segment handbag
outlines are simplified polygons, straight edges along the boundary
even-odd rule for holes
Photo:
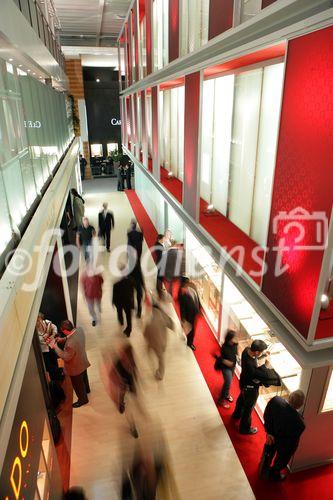
[[[280,386],[282,385],[281,378],[277,372],[272,368],[267,368],[264,374],[261,378],[261,384],[266,387],[275,386]]]
[[[214,364],[214,369],[217,371],[221,371],[224,366],[222,357],[221,356],[217,356]]]

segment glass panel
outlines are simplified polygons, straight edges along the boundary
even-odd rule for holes
[[[234,112],[230,168],[229,218],[238,227],[248,234],[250,230],[254,183],[257,146],[257,140],[259,121],[259,116],[262,76],[263,71],[260,69],[237,75],[235,81],[235,91]]]
[[[333,409],[333,373],[331,370],[330,375],[329,383],[327,389],[327,390],[324,401],[322,411],[332,411]]]
[[[29,0],[20,0],[21,10],[22,13],[28,21],[31,26],[30,10],[29,7]]]
[[[45,43],[44,28],[42,15],[39,7],[36,4],[37,12],[37,17],[39,29],[39,36],[41,40]]]
[[[103,156],[103,151],[102,144],[91,144],[91,156],[94,157]]]
[[[170,205],[167,205],[168,214],[167,218],[168,222],[168,228],[171,232],[172,234],[171,238],[173,241],[174,239],[177,244],[182,243],[180,244],[184,243],[185,233],[184,235],[185,228],[184,224],[175,211]]]
[[[25,196],[21,172],[20,163],[19,159],[16,158],[5,164],[2,167],[3,179],[7,195],[7,199],[10,212],[12,218],[14,222],[18,227],[26,213],[27,209],[25,201]]]
[[[260,12],[261,8],[262,0],[242,0],[241,15],[241,22],[243,22],[249,19],[250,19]]]
[[[261,103],[260,122],[255,182],[254,195],[252,214],[252,224],[250,236],[262,247],[266,246],[271,203],[272,188],[273,182],[279,122],[283,80],[284,64],[277,64],[265,68],[264,73]]]
[[[214,98],[215,80],[204,81],[203,88],[202,122],[201,162],[200,181],[200,195],[207,203],[211,203],[211,179],[213,159],[212,156],[213,140],[214,106]]]
[[[20,159],[21,170],[25,193],[25,197],[26,201],[28,207],[30,207],[35,200],[37,196],[37,192],[36,188],[34,175],[33,166],[32,162],[28,153]]]
[[[6,247],[10,240],[12,236],[12,230],[8,208],[6,194],[2,176],[1,169],[0,170],[0,231],[1,235],[0,244],[0,253],[2,253]]]
[[[30,10],[32,25],[33,28],[37,34],[39,33],[38,28],[38,22],[36,8],[35,0],[29,0],[30,4]]]
[[[229,75],[215,80],[215,102],[214,125],[213,169],[212,178],[212,195],[211,202],[218,211],[225,215],[227,214],[227,208],[229,184],[229,171],[233,109],[234,81],[234,75]]]

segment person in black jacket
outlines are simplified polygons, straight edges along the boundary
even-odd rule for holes
[[[129,229],[127,233],[127,241],[129,258],[130,262],[129,265],[132,269],[136,263],[136,261],[140,262],[142,253],[143,239],[143,233],[137,229],[137,221],[134,219],[132,219]],[[131,266],[131,258],[136,260]]]
[[[157,240],[154,246],[154,252],[155,262],[157,269],[157,278],[156,287],[159,297],[161,297],[163,286],[163,279],[165,274],[166,260],[166,251],[164,245],[165,236],[161,234],[157,235]]]
[[[143,293],[145,289],[145,286],[141,267],[140,262],[137,262],[130,274],[131,279],[132,278],[135,291],[136,291],[137,305],[137,317],[141,319],[142,309],[142,303]]]
[[[240,419],[240,425],[239,429],[241,434],[253,434],[257,433],[257,428],[251,426],[251,415],[259,394],[259,388],[263,380],[266,381],[269,376],[268,370],[270,366],[268,359],[265,362],[262,366],[258,366],[258,358],[263,356],[268,357],[268,353],[263,354],[267,347],[266,343],[261,340],[254,340],[250,347],[244,349],[242,354],[241,361],[242,369],[239,382],[241,391],[236,403],[236,406],[232,416],[236,420]]]
[[[283,480],[287,476],[281,472],[287,467],[291,458],[295,453],[299,443],[300,438],[305,429],[305,426],[303,418],[298,411],[304,405],[305,395],[301,390],[296,390],[289,395],[288,401],[278,396],[273,397],[267,404],[264,414],[264,424],[267,435],[266,444],[264,450],[266,458],[265,468],[271,478],[275,480]],[[272,466],[269,470],[274,454],[275,456],[274,461]]]
[[[130,336],[132,329],[132,317],[131,319],[132,310],[134,307],[134,292],[133,279],[127,275],[123,277],[113,285],[113,295],[112,304],[116,307],[119,324],[123,326],[124,322],[123,316],[123,312],[125,312],[127,324],[124,334],[128,337]]]
[[[114,216],[112,212],[108,210],[108,203],[103,203],[103,208],[101,212],[100,211],[98,216],[99,232],[99,236],[104,238],[106,248],[109,253],[110,251],[110,241],[111,229],[113,229],[115,225],[114,220]]]
[[[87,160],[84,158],[82,154],[80,154],[79,157],[80,166],[81,180],[84,180],[85,178],[85,169],[87,164]]]
[[[194,286],[190,282],[189,278],[185,277],[181,277],[181,283],[178,295],[178,299],[180,310],[181,322],[183,323],[187,322],[190,326],[190,330],[187,335],[187,344],[192,350],[196,350],[194,343],[196,321],[200,312],[200,301],[196,290]]]
[[[221,347],[221,369],[224,381],[221,393],[217,403],[219,406],[221,403],[224,408],[230,408],[230,402],[233,402],[233,399],[229,392],[236,364],[237,359],[238,347],[236,332],[230,329],[226,334],[224,342]]]

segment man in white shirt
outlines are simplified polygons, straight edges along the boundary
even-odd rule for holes
[[[57,334],[57,327],[50,321],[46,319],[43,313],[39,312],[37,319],[36,326],[36,330],[38,334],[41,349],[44,361],[46,371],[48,372],[52,381],[56,378],[56,374],[58,370],[58,366],[57,357],[54,351],[51,350],[48,344],[47,340],[51,340],[55,338]]]

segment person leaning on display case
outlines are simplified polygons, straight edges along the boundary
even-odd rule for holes
[[[76,230],[82,224],[83,216],[84,218],[85,209],[84,205],[85,203],[84,199],[79,194],[76,189],[72,188],[70,191],[73,197],[73,210],[74,222],[73,220],[74,225],[73,229]]]
[[[252,426],[252,412],[259,396],[259,389],[261,385],[268,387],[272,385],[280,386],[281,382],[280,378],[276,372],[272,368],[269,362],[269,352],[263,353],[269,346],[262,340],[254,340],[251,345],[243,350],[241,361],[241,365],[242,369],[239,382],[241,391],[236,403],[235,409],[231,417],[236,420],[240,419],[240,425],[239,429],[241,434],[253,434],[257,433],[257,428]],[[264,365],[258,366],[258,358],[266,358]]]
[[[82,328],[75,328],[69,320],[64,320],[61,324],[60,329],[63,334],[66,335],[66,341],[64,350],[61,350],[57,345],[56,340],[48,341],[49,345],[64,362],[64,368],[65,372],[71,379],[72,385],[78,399],[72,406],[76,408],[89,403],[87,394],[90,393],[89,381],[88,380],[87,369],[90,365],[87,356],[85,346],[85,336]]]
[[[181,320],[184,330],[189,329],[186,335],[187,339],[187,346],[191,348],[193,351],[197,349],[194,344],[195,330],[198,316],[199,316],[201,308],[199,297],[194,284],[190,282],[188,277],[183,276],[180,280],[180,287],[178,295],[178,304],[179,302]]]
[[[290,460],[297,450],[300,438],[305,429],[305,424],[302,416],[298,410],[304,405],[305,397],[304,393],[300,390],[296,390],[289,395],[288,401],[280,396],[273,397],[268,403],[265,409],[264,416],[264,425],[267,436],[260,467],[261,475],[268,477],[274,480],[283,480],[287,477],[283,472],[287,467]],[[274,457],[274,461],[272,467],[270,466]]]
[[[233,398],[230,394],[230,389],[235,367],[236,366],[238,350],[238,344],[236,334],[236,332],[232,330],[228,330],[225,337],[224,342],[221,347],[220,353],[220,357],[217,357],[215,364],[215,368],[218,370],[221,370],[223,376],[224,382],[222,387],[221,394],[217,402],[218,405],[222,404],[223,407],[227,409],[230,408],[230,402],[233,402]]]

